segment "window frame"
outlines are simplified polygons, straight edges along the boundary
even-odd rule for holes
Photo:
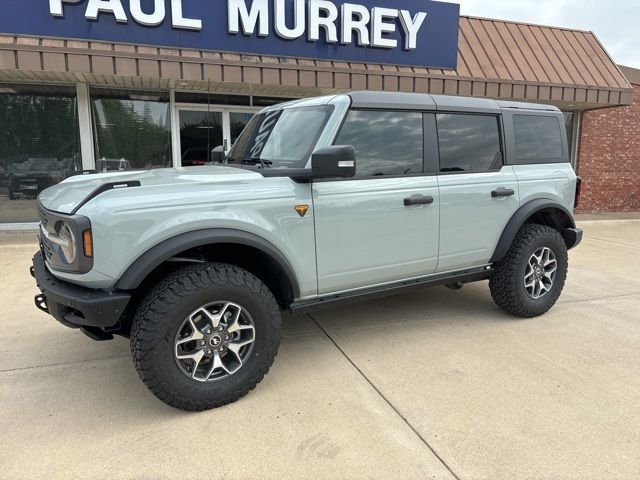
[[[438,171],[437,175],[441,176],[458,175],[483,174],[500,172],[504,167],[508,165],[506,151],[507,153],[506,144],[504,118],[502,113],[484,112],[465,112],[453,111],[439,111],[435,112],[437,145],[438,162],[436,166]],[[440,146],[440,132],[438,128],[438,115],[459,115],[481,117],[493,117],[496,121],[498,128],[498,135],[500,151],[502,157],[502,161],[499,168],[483,170],[453,171],[441,172],[442,162]]]
[[[356,176],[352,178],[340,179],[332,179],[314,180],[323,182],[332,181],[348,181],[371,180],[393,179],[408,178],[431,176],[437,175],[427,171],[427,159],[426,155],[429,149],[428,139],[425,117],[435,112],[427,110],[372,108],[349,108],[345,114],[338,130],[331,143],[332,146],[339,145],[337,142],[342,132],[351,112],[370,112],[418,114],[422,116],[422,135],[423,139],[422,152],[422,172],[409,174],[395,175],[377,175],[357,176],[357,172],[358,158],[356,158]]]

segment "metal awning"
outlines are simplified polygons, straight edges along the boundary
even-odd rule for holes
[[[550,103],[569,109],[583,110],[632,104],[633,88],[592,32],[470,17],[461,17],[457,71],[386,65],[338,62],[145,46],[9,35],[0,35],[0,82],[78,83],[86,82],[92,85],[145,89],[175,89],[224,93],[288,96],[306,96],[354,90],[375,90],[460,95]]]

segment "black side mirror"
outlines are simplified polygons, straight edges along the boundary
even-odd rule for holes
[[[356,173],[356,154],[354,146],[332,146],[315,151],[312,156],[312,174],[314,179],[343,178],[353,178]]]
[[[211,160],[213,163],[217,163],[221,164],[225,161],[224,146],[218,146],[211,150]]]

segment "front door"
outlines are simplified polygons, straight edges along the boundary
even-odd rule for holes
[[[436,175],[424,175],[424,157],[423,115],[419,112],[387,112],[354,110],[349,113],[335,144],[352,146],[356,147],[357,173],[356,179],[314,182],[313,189],[316,229],[316,241],[319,293],[323,295],[390,283],[431,274],[436,270],[438,251],[439,196]]]
[[[512,167],[503,165],[503,153],[500,117],[492,115],[452,114],[436,114],[440,153],[440,169],[439,180],[441,207],[440,234],[440,248],[438,273],[485,265],[490,261],[502,233],[508,222],[519,207],[518,183]]]
[[[176,165],[186,167],[204,165],[211,161],[211,152],[215,147],[223,146],[226,154],[258,109],[237,107],[232,109],[226,108],[210,107],[199,105],[178,105],[176,109],[176,120],[179,126],[178,147],[177,152],[179,159]]]

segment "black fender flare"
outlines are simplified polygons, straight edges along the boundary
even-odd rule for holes
[[[149,249],[137,259],[128,268],[115,285],[118,290],[130,291],[137,289],[147,276],[160,265],[180,253],[191,249],[207,245],[222,244],[237,244],[252,247],[269,256],[278,263],[287,275],[293,292],[294,298],[298,298],[300,294],[300,287],[294,270],[284,254],[270,242],[257,235],[240,230],[230,229],[202,229],[181,234],[164,241]]]
[[[541,211],[548,209],[555,209],[564,213],[570,221],[563,226],[563,229],[575,229],[576,225],[572,213],[565,207],[556,201],[549,199],[538,199],[527,203],[518,209],[507,224],[502,234],[492,257],[489,263],[494,263],[498,262],[504,258],[508,252],[518,232],[527,220],[533,215]],[[574,245],[567,245],[570,248]],[[560,231],[565,237],[564,232]]]

